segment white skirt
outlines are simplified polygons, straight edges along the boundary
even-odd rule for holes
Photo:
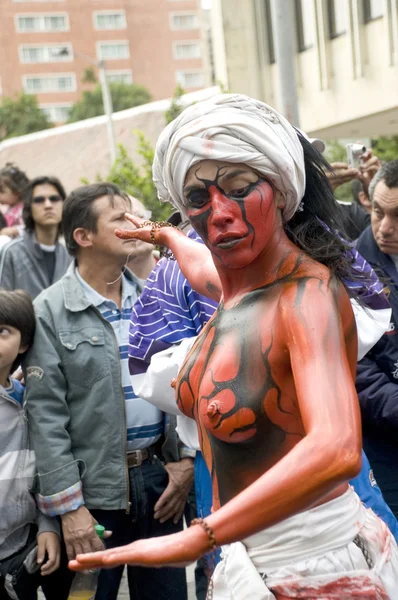
[[[363,600],[398,600],[398,550],[397,545],[387,526],[371,510],[364,507],[355,492],[350,488],[346,493],[334,500],[289,518],[240,542],[223,547],[222,560],[216,568],[211,585],[213,589],[213,600],[274,600],[292,598],[301,598],[307,600],[333,599],[344,600],[359,598]]]

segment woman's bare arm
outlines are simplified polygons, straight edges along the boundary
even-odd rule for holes
[[[221,297],[221,285],[217,271],[214,265],[210,251],[203,244],[199,244],[174,227],[163,227],[155,231],[157,243],[170,249],[175,257],[182,272],[189,282],[192,288],[197,292],[214,300],[219,301]],[[151,225],[144,227],[140,227],[145,220],[127,213],[124,217],[138,228],[133,230],[129,229],[115,231],[116,235],[122,239],[138,239],[150,243],[151,241]]]

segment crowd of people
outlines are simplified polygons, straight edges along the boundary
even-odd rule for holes
[[[153,222],[142,203],[108,181],[82,186],[67,193],[58,178],[47,174],[31,179],[14,163],[0,168],[0,507],[0,599],[34,600],[40,586],[47,600],[67,600],[75,571],[101,567],[95,599],[116,600],[125,564],[131,600],[187,600],[186,564],[194,563],[197,599],[326,598],[332,589],[347,599],[353,589],[367,598],[398,598],[398,478],[394,479],[398,390],[398,160],[382,164],[369,148],[363,154],[358,169],[341,162],[329,166],[313,142],[269,106],[240,95],[222,95],[186,108],[159,137],[153,172],[160,199],[170,201],[176,210],[167,222]],[[335,188],[352,181],[353,204],[341,206],[333,197]],[[95,533],[96,522],[107,529],[103,542]],[[156,245],[169,248],[169,255],[159,259]]]

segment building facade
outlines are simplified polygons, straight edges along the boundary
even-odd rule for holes
[[[109,82],[141,83],[148,89],[154,100],[170,97],[179,82],[186,91],[194,91],[210,84],[208,48],[200,0],[0,0],[0,95],[11,96],[22,91],[37,95],[40,106],[54,123],[66,121],[70,106],[80,98],[84,90],[91,89],[93,84],[83,82],[84,74],[90,65],[95,69],[98,61],[104,61]]]
[[[294,26],[295,48],[291,60],[295,67],[300,125],[306,132],[326,138],[357,138],[398,134],[398,0],[290,0],[289,9]],[[275,42],[279,27],[272,10],[278,0],[213,0],[212,20],[213,38],[213,50],[216,80],[222,82],[232,92],[244,93],[260,99],[279,109],[281,105],[281,78],[283,74],[279,68]]]

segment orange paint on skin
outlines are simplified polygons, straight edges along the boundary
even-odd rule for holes
[[[177,259],[184,274],[196,268],[191,284],[198,291],[222,289],[220,304],[215,314],[198,337],[179,372],[175,387],[178,407],[197,422],[201,449],[212,478],[214,512],[206,519],[220,545],[242,540],[295,514],[338,497],[347,490],[347,482],[359,472],[361,461],[361,431],[359,407],[355,389],[356,349],[355,323],[349,299],[341,283],[334,278],[328,269],[311,259],[288,239],[282,224],[283,196],[246,165],[205,160],[191,167],[185,181],[186,209],[192,225],[200,234],[212,257],[211,265],[207,249],[167,228],[161,234]],[[200,526],[160,539],[142,540],[114,552],[123,552],[123,561],[135,564],[180,564],[203,555],[209,549],[209,538]],[[279,588],[277,598],[292,597],[289,590]]]

